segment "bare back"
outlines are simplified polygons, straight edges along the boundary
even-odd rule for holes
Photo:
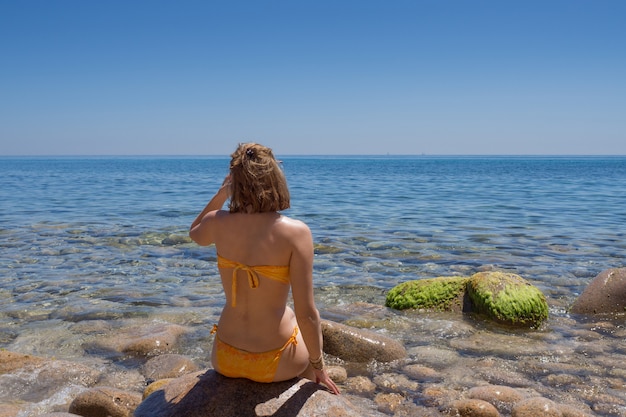
[[[219,322],[220,337],[223,341],[248,351],[261,352],[280,347],[293,331],[295,320],[294,312],[286,306],[291,285],[277,281],[258,274],[258,287],[251,289],[246,271],[236,270],[236,306],[232,306],[233,294],[233,268],[220,268],[220,274],[226,297],[226,303]],[[308,231],[304,224],[274,212],[268,213],[246,214],[219,211],[210,214],[211,231],[218,255],[227,259],[248,266],[290,266],[289,283],[307,277],[299,277],[297,263],[291,268],[294,257],[298,257],[296,248],[304,227]]]

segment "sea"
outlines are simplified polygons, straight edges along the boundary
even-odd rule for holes
[[[314,282],[316,301],[322,317],[372,329],[403,341],[413,362],[429,365],[443,376],[436,384],[456,393],[486,383],[519,387],[599,416],[626,416],[626,319],[622,316],[607,318],[573,316],[568,309],[595,276],[606,269],[626,267],[626,156],[389,156],[280,156],[291,194],[291,207],[284,214],[308,223],[315,243]],[[216,268],[214,247],[199,247],[188,239],[187,228],[221,184],[230,166],[228,157],[99,157],[41,157],[0,157],[0,349],[27,354],[116,367],[129,364],[100,350],[86,348],[90,337],[77,324],[93,321],[127,324],[160,321],[188,326],[194,331],[175,350],[208,367],[211,344],[210,325],[217,321],[224,299]],[[400,282],[442,276],[468,276],[484,270],[512,271],[539,288],[549,301],[550,317],[540,328],[519,330],[493,326],[481,318],[449,313],[401,312],[384,308],[385,293]],[[7,389],[0,388],[0,402],[31,402],[31,410],[51,411],[61,401],[58,394],[40,397]],[[350,371],[374,377],[396,370],[373,364]],[[480,349],[467,341],[479,338],[502,342],[500,348]],[[418,406],[428,406],[421,388],[404,395]],[[471,371],[487,359],[497,371]],[[454,356],[455,360],[442,360],[428,348]]]

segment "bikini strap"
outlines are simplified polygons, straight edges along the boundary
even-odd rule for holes
[[[296,325],[291,336],[285,343],[277,352],[275,358],[280,358],[283,352],[287,347],[291,345],[295,346],[298,344],[297,337],[298,332],[298,328]]]
[[[237,273],[240,269],[246,272],[249,286],[253,289],[259,287],[259,278],[257,273],[253,268],[241,263],[229,260],[218,255],[218,266],[227,267],[233,268],[232,276],[231,293],[231,299],[232,297],[231,306],[236,307],[237,279]]]

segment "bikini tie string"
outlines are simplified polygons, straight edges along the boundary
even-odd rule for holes
[[[254,289],[259,286],[259,279],[257,274],[254,270],[247,266],[242,264],[238,264],[233,268],[232,281],[232,286],[231,290],[232,296],[232,302],[231,304],[234,308],[236,305],[236,301],[237,279],[237,271],[242,270],[247,273],[248,283],[250,287]]]

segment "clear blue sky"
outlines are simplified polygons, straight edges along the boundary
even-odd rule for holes
[[[228,155],[239,141],[258,141],[274,148],[276,154],[626,154],[626,0],[522,0],[518,1],[426,0],[332,0],[176,1],[0,0],[0,155],[154,155]]]

